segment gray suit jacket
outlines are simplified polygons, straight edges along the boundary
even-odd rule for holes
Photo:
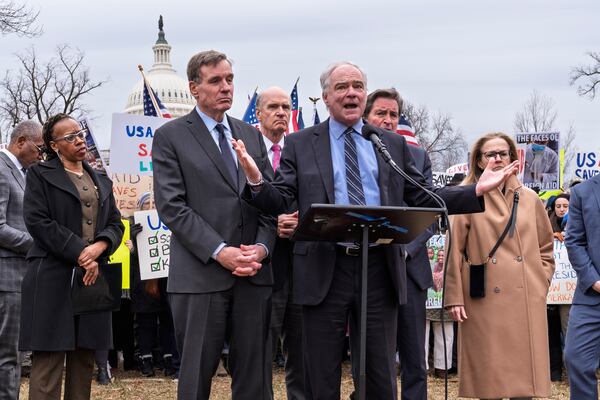
[[[426,244],[430,237],[435,233],[436,225],[434,224],[423,232],[414,240],[405,246],[405,249],[408,254],[407,263],[407,277],[412,280],[420,290],[425,290],[433,285],[432,274],[427,252]],[[431,162],[427,153],[423,148],[410,145],[408,147],[417,168],[423,175],[429,185],[432,184],[432,170]]]
[[[26,265],[24,260],[26,253],[32,245],[33,241],[26,228],[23,218],[23,197],[25,185],[25,181],[21,173],[7,155],[0,151],[0,291],[21,292],[21,282],[26,271]]]
[[[157,129],[153,142],[153,162],[155,201],[160,218],[172,232],[169,267],[168,293],[207,293],[227,290],[233,286],[236,278],[231,272],[218,264],[211,256],[222,241],[232,246],[262,243],[272,252],[276,233],[275,218],[259,214],[258,210],[240,199],[240,194],[247,180],[242,169],[238,168],[237,182],[234,182],[227,170],[219,149],[196,110],[189,114],[169,122]],[[257,129],[237,119],[227,117],[234,138],[243,140],[249,153],[254,159],[266,177],[273,177],[265,146]],[[263,260],[263,267],[255,276],[246,279],[257,285],[273,285],[273,278],[269,258]]]

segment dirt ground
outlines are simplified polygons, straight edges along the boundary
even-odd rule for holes
[[[176,382],[170,379],[160,377],[158,373],[155,378],[145,378],[136,372],[127,372],[116,371],[112,385],[100,386],[93,382],[92,391],[92,399],[103,400],[129,400],[176,399]],[[217,377],[213,379],[211,399],[216,400],[230,399],[230,377],[221,378]],[[444,400],[444,380],[430,377],[428,382],[429,394],[428,398],[434,400]],[[274,369],[274,400],[286,400],[283,370],[279,369]],[[348,365],[345,364],[341,387],[342,393],[342,399],[348,399],[353,387]],[[568,386],[566,382],[552,384],[552,399],[561,400],[567,400],[569,396]],[[448,399],[457,399],[458,381],[456,376],[450,376],[449,381],[449,392]],[[21,384],[21,400],[28,400],[28,379],[24,379]],[[397,387],[400,388],[400,380]]]

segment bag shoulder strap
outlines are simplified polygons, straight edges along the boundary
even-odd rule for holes
[[[519,200],[519,191],[514,191],[513,206],[509,220],[505,228],[500,237],[490,252],[486,261],[486,262],[490,260],[494,255],[498,248],[501,244],[505,238],[508,233],[511,238],[514,234],[514,231],[516,227],[516,222],[517,212]]]

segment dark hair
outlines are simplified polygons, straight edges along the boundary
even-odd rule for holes
[[[483,170],[478,163],[482,156],[481,148],[482,148],[484,144],[490,140],[498,138],[503,140],[508,144],[509,148],[510,162],[516,161],[518,157],[514,140],[509,136],[504,133],[499,132],[489,133],[482,136],[475,142],[471,150],[469,161],[469,169],[468,174],[462,184],[474,184],[478,182],[479,178],[483,172]]]
[[[214,50],[209,50],[207,51],[200,52],[191,57],[187,65],[187,72],[188,80],[191,81],[200,82],[199,79],[201,80],[200,72],[200,68],[205,65],[209,65],[214,66],[221,62],[221,61],[226,60],[231,67],[232,63],[225,54]]]
[[[403,99],[395,88],[388,89],[378,89],[368,95],[365,110],[363,116],[365,119],[371,111],[374,103],[378,98],[392,99],[396,101],[398,105],[398,111],[399,115],[402,113]]]
[[[44,142],[46,149],[46,154],[47,160],[53,159],[57,156],[56,152],[51,148],[50,142],[54,140],[53,136],[52,136],[55,125],[59,122],[65,119],[75,119],[69,115],[64,113],[60,113],[55,115],[47,119],[42,128],[42,134]]]

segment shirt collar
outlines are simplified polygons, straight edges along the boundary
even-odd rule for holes
[[[7,149],[1,149],[0,151],[6,154],[13,163],[18,170],[22,171],[23,166],[22,165],[14,154]]]
[[[267,136],[263,134],[263,138],[265,145],[266,149],[269,151],[273,145],[274,144]],[[277,143],[280,145],[281,149],[283,149],[285,140],[285,135],[283,135],[281,140]]]
[[[220,123],[225,127],[225,131],[231,132],[231,130],[228,123],[228,119],[226,115],[225,114],[222,122],[218,122],[211,117],[207,115],[200,110],[198,106],[195,107],[195,108],[200,117],[206,126],[209,132],[211,132],[215,129],[216,125]]]
[[[330,133],[334,136],[338,141],[348,127],[332,118],[329,118],[329,129]],[[364,122],[361,117],[352,127],[360,136],[363,128]]]

